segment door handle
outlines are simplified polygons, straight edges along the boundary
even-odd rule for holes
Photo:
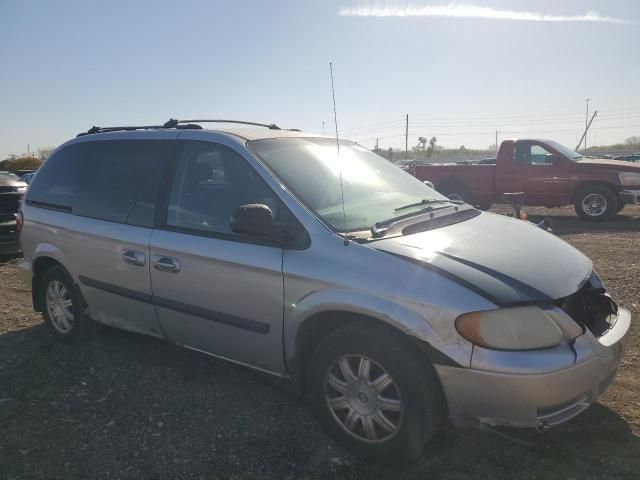
[[[175,273],[179,272],[181,268],[181,264],[179,260],[175,258],[166,256],[157,255],[153,255],[152,258],[153,267],[158,270],[166,272]]]
[[[138,251],[127,249],[121,250],[121,258],[124,263],[137,266],[144,266],[146,262],[146,257],[144,253],[140,251]]]

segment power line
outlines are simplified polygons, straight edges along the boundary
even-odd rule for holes
[[[584,114],[579,112],[574,113],[548,114],[504,115],[465,117],[413,117],[419,122],[415,125],[426,126],[457,126],[494,125],[495,123],[514,122],[518,119],[520,124],[546,123],[554,119],[567,118],[563,123],[559,121],[553,124],[567,123],[571,122],[570,118],[580,121]],[[400,118],[392,120],[379,122],[341,129],[340,131],[344,133],[353,133],[357,132],[362,133],[366,131],[379,131],[388,130],[396,126],[404,126],[405,118]],[[632,108],[602,110],[603,115],[599,116],[600,120],[619,118],[633,118],[640,115],[640,108],[634,107]],[[628,112],[621,114],[606,115],[612,112]]]
[[[576,128],[570,129],[531,130],[500,130],[501,134],[524,136],[534,133],[559,133],[576,132]],[[484,132],[430,132],[431,135],[436,136],[461,136],[465,135],[482,136],[495,136],[495,131],[486,131]],[[405,138],[405,133],[400,133],[396,135],[381,136],[365,138],[356,137],[358,142],[372,141],[378,139],[380,140],[394,138],[400,139]],[[624,125],[608,126],[594,127],[594,130],[613,129],[640,128],[640,124],[633,125]],[[409,137],[417,137],[422,135],[422,132],[416,132],[414,133],[410,131],[408,134]]]

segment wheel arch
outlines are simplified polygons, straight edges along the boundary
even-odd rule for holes
[[[301,392],[306,392],[306,381],[309,362],[317,344],[328,335],[344,325],[356,323],[370,325],[381,330],[402,335],[413,350],[431,363],[459,365],[435,347],[438,337],[426,321],[414,313],[401,306],[393,304],[393,310],[374,308],[388,302],[386,300],[365,296],[369,299],[361,302],[325,304],[316,308],[309,308],[304,315],[290,319],[285,331],[285,356],[290,375]]]
[[[470,187],[467,184],[462,178],[455,176],[451,175],[444,178],[436,185],[436,189],[439,191],[443,189],[459,187],[463,188],[470,191]]]
[[[570,199],[570,203],[575,203],[576,199],[580,192],[587,188],[595,186],[602,187],[606,188],[610,190],[616,195],[621,189],[620,187],[613,184],[609,182],[602,180],[586,180],[576,185],[571,194]]]
[[[461,197],[465,196],[469,198],[465,199],[471,204],[475,204],[476,199],[473,191],[470,187],[464,180],[459,177],[453,176],[449,176],[437,185],[436,190],[443,195],[448,197],[451,191],[456,191],[461,192]]]
[[[40,282],[44,273],[54,266],[58,266],[66,270],[63,264],[57,259],[51,256],[45,255],[40,255],[33,261],[32,272],[32,283],[31,287],[32,295],[32,303],[33,307],[36,312],[42,312],[43,306],[42,306],[40,297],[38,294],[40,287]]]

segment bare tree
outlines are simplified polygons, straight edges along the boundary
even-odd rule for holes
[[[42,162],[44,162],[51,154],[54,150],[56,148],[52,147],[42,147],[44,148],[39,148],[37,152],[37,158]]]
[[[631,137],[626,138],[624,143],[627,145],[637,147],[635,146],[640,146],[640,136],[631,136]]]

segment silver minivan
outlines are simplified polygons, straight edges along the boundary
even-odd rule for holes
[[[615,377],[631,321],[630,312],[613,301],[585,256],[563,241],[528,222],[484,212],[446,198],[391,163],[355,143],[264,125],[225,130],[202,129],[203,121],[172,122],[156,127],[94,128],[59,147],[44,164],[30,186],[19,219],[24,259],[20,266],[32,284],[33,304],[57,339],[70,343],[86,336],[95,322],[161,338],[185,347],[291,380],[308,398],[316,417],[331,437],[354,453],[386,464],[415,460],[441,424],[448,419],[461,427],[501,426],[545,428],[570,419],[594,403]]]

